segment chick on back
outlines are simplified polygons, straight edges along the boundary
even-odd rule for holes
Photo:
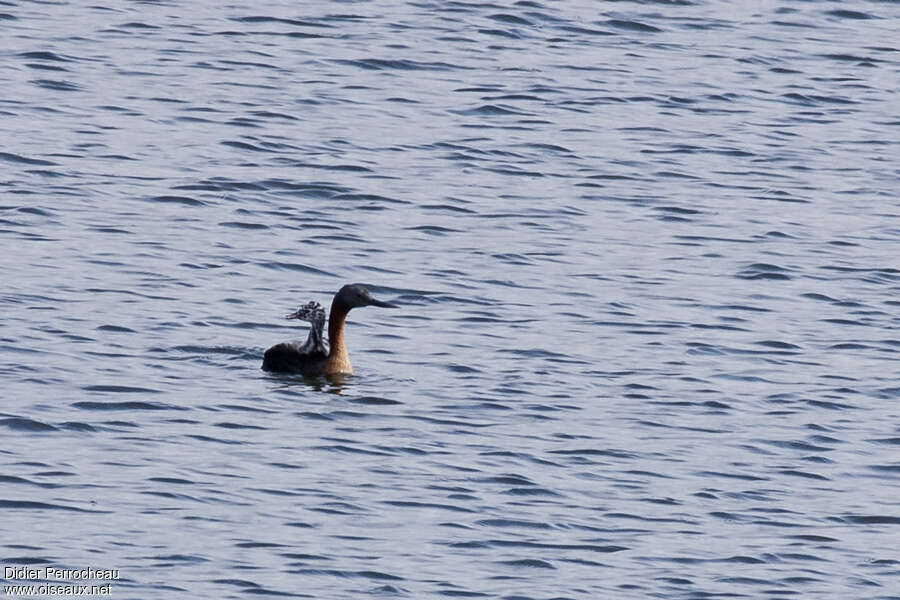
[[[262,369],[267,371],[288,372],[315,374],[319,372],[321,365],[328,356],[329,348],[324,338],[324,327],[326,320],[326,314],[324,309],[318,302],[312,301],[300,307],[297,311],[286,316],[286,318],[306,321],[311,324],[307,339],[302,345],[297,341],[281,343],[271,347],[265,352]]]

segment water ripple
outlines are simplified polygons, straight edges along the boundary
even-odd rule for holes
[[[528,0],[511,4],[425,1],[311,6],[266,1],[250,7],[207,2],[173,11],[166,3],[6,5],[0,20],[15,25],[2,70],[0,184],[4,325],[0,340],[5,405],[0,420],[6,566],[121,569],[110,593],[126,597],[334,596],[534,598],[763,597],[889,597],[895,587],[898,459],[897,292],[896,130],[897,11],[891,3],[743,5],[663,0],[598,4]],[[299,303],[328,301],[342,282],[367,281],[400,309],[357,308],[347,318],[346,337],[356,374],[341,378],[273,376],[260,371],[260,355],[270,344],[307,335],[307,326],[282,318]]]

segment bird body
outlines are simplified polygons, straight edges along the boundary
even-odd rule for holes
[[[353,374],[353,368],[344,338],[344,328],[349,311],[353,308],[365,306],[395,307],[395,305],[374,299],[366,287],[359,284],[349,284],[342,287],[333,299],[328,320],[328,344],[323,340],[322,333],[325,320],[324,310],[317,302],[310,302],[285,318],[310,321],[311,325],[308,338],[302,345],[297,342],[283,342],[269,348],[264,354],[262,369],[271,372],[297,373],[307,375]]]

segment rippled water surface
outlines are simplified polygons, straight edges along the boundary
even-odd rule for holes
[[[898,200],[900,5],[893,2],[430,2],[88,3],[0,1],[0,228],[2,284],[0,447],[0,561],[5,566],[118,569],[113,597],[239,598],[249,594],[317,598],[900,598],[900,332],[900,206]],[[345,282],[362,282],[400,309],[364,308],[351,313],[347,336],[357,373],[340,381],[269,375],[258,369],[265,347],[307,333],[283,315],[311,299],[324,303]],[[51,579],[7,576],[4,584],[60,583]]]

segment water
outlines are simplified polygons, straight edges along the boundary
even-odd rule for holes
[[[506,598],[898,598],[900,396],[898,146],[899,5],[889,2],[573,2],[408,2],[114,4],[4,2],[0,105],[0,230],[3,281],[0,562],[5,566],[118,569],[114,597]],[[282,316],[310,299],[324,303],[345,282],[362,282],[402,309],[363,308],[352,312],[347,335],[357,374],[341,382],[272,376],[258,370],[265,347],[307,332]],[[108,583],[6,576],[6,584]]]

